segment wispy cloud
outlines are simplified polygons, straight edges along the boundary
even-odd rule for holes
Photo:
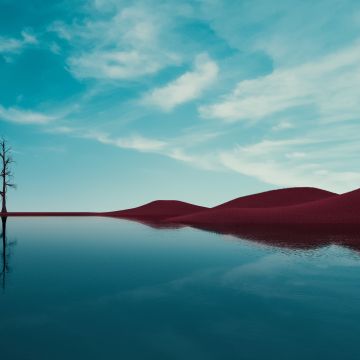
[[[110,137],[110,135],[106,133],[94,131],[90,131],[85,134],[82,137],[94,139],[104,144],[111,145],[121,148],[130,149],[136,150],[142,152],[157,152],[163,149],[168,144],[165,142],[160,140],[147,138],[139,135],[133,135],[128,137],[116,138]]]
[[[164,55],[164,59],[160,62],[157,56],[142,53],[136,50],[124,51],[115,50],[113,51],[95,50],[95,51],[77,56],[71,57],[69,60],[69,65],[71,70],[77,77],[82,78],[115,79],[130,79],[154,73],[158,71],[164,66],[164,62],[168,62],[171,58],[175,63],[176,59],[175,56]]]
[[[113,137],[108,133],[96,131],[88,131],[86,132],[74,130],[72,134],[76,136],[95,140],[103,144],[114,146],[120,148],[133,150],[146,153],[152,153],[167,157],[179,161],[184,162],[199,168],[211,170],[216,170],[218,167],[218,163],[215,167],[213,155],[189,153],[187,150],[188,147],[194,146],[194,143],[199,142],[206,141],[213,138],[215,135],[205,134],[203,139],[200,134],[197,140],[189,144],[188,140],[189,136],[180,136],[175,138],[164,140],[145,137],[139,134],[122,137]]]
[[[275,125],[272,128],[273,131],[280,131],[294,128],[294,124],[289,121],[283,120],[284,121],[280,121]]]
[[[37,112],[30,110],[26,110],[14,107],[6,108],[0,105],[0,120],[3,120],[19,124],[37,124],[41,125],[43,124],[47,124],[56,118],[56,117],[48,115],[43,113]]]
[[[212,152],[197,152],[192,148],[198,144],[210,141],[220,135],[215,133],[197,133],[181,135],[174,138],[168,138],[165,140],[145,137],[139,134],[122,137],[114,137],[105,132],[95,131],[84,131],[73,129],[72,134],[74,136],[95,140],[103,144],[109,145],[124,149],[129,149],[141,152],[157,154],[178,161],[186,163],[191,166],[202,169],[216,171],[220,170],[223,167],[216,154]],[[60,127],[58,133],[64,133]],[[67,127],[65,133],[70,134]]]
[[[61,54],[61,47],[55,42],[51,42],[49,46],[49,50],[54,54],[59,55]]]
[[[44,129],[47,133],[71,136],[77,138],[91,139],[103,144],[113,146],[122,149],[128,149],[140,152],[157,154],[166,157],[179,161],[184,162],[192,166],[203,169],[212,170],[219,170],[220,166],[218,160],[213,153],[197,153],[193,150],[198,145],[208,142],[218,137],[221,133],[209,132],[196,132],[181,134],[174,138],[160,139],[146,137],[140,134],[133,134],[121,137],[114,136],[107,132],[96,130],[91,130],[69,126],[55,126]]]
[[[334,155],[339,149],[335,144],[332,151],[327,150],[327,154],[321,151],[315,139],[296,139],[292,140],[262,141],[251,145],[243,146],[239,146],[231,150],[219,152],[219,161],[224,167],[236,172],[253,177],[265,183],[280,186],[316,186],[340,192],[347,191],[357,187],[360,182],[360,172],[340,170]],[[330,157],[335,159],[330,163],[326,160]]]
[[[155,73],[170,64],[177,64],[181,61],[178,55],[160,45],[160,39],[164,24],[164,18],[148,11],[143,6],[135,6],[117,9],[108,17],[100,20],[88,19],[84,22],[70,25],[60,22],[55,23],[49,28],[62,38],[70,42],[73,46],[73,51],[68,60],[69,69],[77,78],[118,79],[133,79],[138,77]],[[97,6],[103,6],[105,2],[98,2]]]
[[[181,135],[174,138],[160,139],[149,138],[138,134],[121,137],[113,136],[106,132],[73,128],[65,126],[59,126],[48,130],[55,133],[94,140],[106,145],[147,153],[158,154],[182,162],[200,169],[215,171],[230,171],[255,178],[267,184],[284,187],[293,186],[316,186],[338,192],[345,192],[357,187],[360,182],[360,171],[348,171],[349,167],[347,153],[359,153],[360,147],[356,135],[348,136],[348,143],[344,144],[341,140],[340,131],[336,136],[330,131],[323,140],[321,132],[314,132],[310,135],[299,138],[271,140],[264,140],[250,144],[223,150],[207,146],[199,148],[196,146],[216,139],[219,134],[213,133],[198,133]],[[343,133],[352,133],[352,129],[343,129]]]
[[[360,93],[355,90],[360,80],[360,47],[358,42],[352,46],[311,62],[291,68],[281,68],[277,69],[269,75],[250,80],[241,81],[232,92],[216,103],[200,107],[200,114],[207,118],[216,118],[226,121],[257,120],[266,118],[290,110],[295,110],[301,107],[307,107],[311,112],[312,116],[322,121],[334,121],[358,119],[360,115]]]
[[[8,37],[0,36],[0,54],[17,54],[21,52],[22,50],[28,46],[37,44],[38,42],[37,38],[27,30],[23,30],[21,33],[21,38],[12,38]]]
[[[185,73],[175,80],[163,87],[157,88],[146,95],[143,100],[144,103],[156,106],[165,111],[171,110],[175,107],[186,102],[193,100],[201,96],[202,92],[211,85],[213,84],[217,77],[218,73],[218,65],[212,60],[211,60],[207,54],[201,54],[196,57],[193,70]]]
[[[67,126],[57,126],[55,127],[51,127],[47,129],[45,129],[45,132],[52,134],[73,134],[75,131],[75,129],[71,127]]]

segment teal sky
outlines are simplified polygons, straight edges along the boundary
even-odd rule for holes
[[[156,199],[177,199],[205,205],[213,205],[241,195],[287,186],[314,186],[338,192],[345,192],[360,187],[360,1],[332,0],[303,1],[287,0],[242,0],[236,1],[214,0],[175,1],[69,0],[0,0],[0,133],[8,139],[14,150],[17,191],[9,190],[8,211],[45,210],[112,210],[135,206]]]

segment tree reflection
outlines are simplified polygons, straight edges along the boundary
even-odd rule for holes
[[[7,273],[11,272],[10,271],[10,268],[8,262],[10,256],[9,251],[9,247],[10,247],[15,244],[14,242],[8,243],[6,229],[7,218],[8,217],[5,216],[1,217],[1,219],[2,226],[1,227],[1,231],[2,251],[1,255],[0,272],[0,276],[1,286],[3,290],[4,291],[6,287],[6,279]]]

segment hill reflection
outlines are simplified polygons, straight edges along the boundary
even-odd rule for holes
[[[218,234],[231,235],[238,238],[278,247],[293,249],[312,249],[330,245],[337,245],[347,247],[360,252],[360,226],[356,224],[325,224],[311,224],[307,225],[301,224],[285,225],[261,224],[253,225],[255,224],[243,225],[223,224],[189,225],[173,224],[166,222],[146,221],[134,219],[128,219],[159,230],[174,229],[178,229],[188,227]]]

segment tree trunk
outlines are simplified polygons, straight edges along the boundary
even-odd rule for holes
[[[6,200],[5,193],[2,198],[2,208],[1,212],[3,213],[7,213],[6,202]]]
[[[6,166],[5,160],[6,162],[6,156],[5,149],[4,144],[2,148],[2,153],[3,157],[2,158],[3,163],[2,182],[2,194],[1,192],[2,198],[2,213],[6,213],[7,212],[6,205],[6,169],[7,171]]]
[[[5,178],[3,178],[3,184],[2,195],[1,193],[2,197],[2,208],[1,212],[4,213],[8,212],[7,211],[6,204],[6,185]]]

